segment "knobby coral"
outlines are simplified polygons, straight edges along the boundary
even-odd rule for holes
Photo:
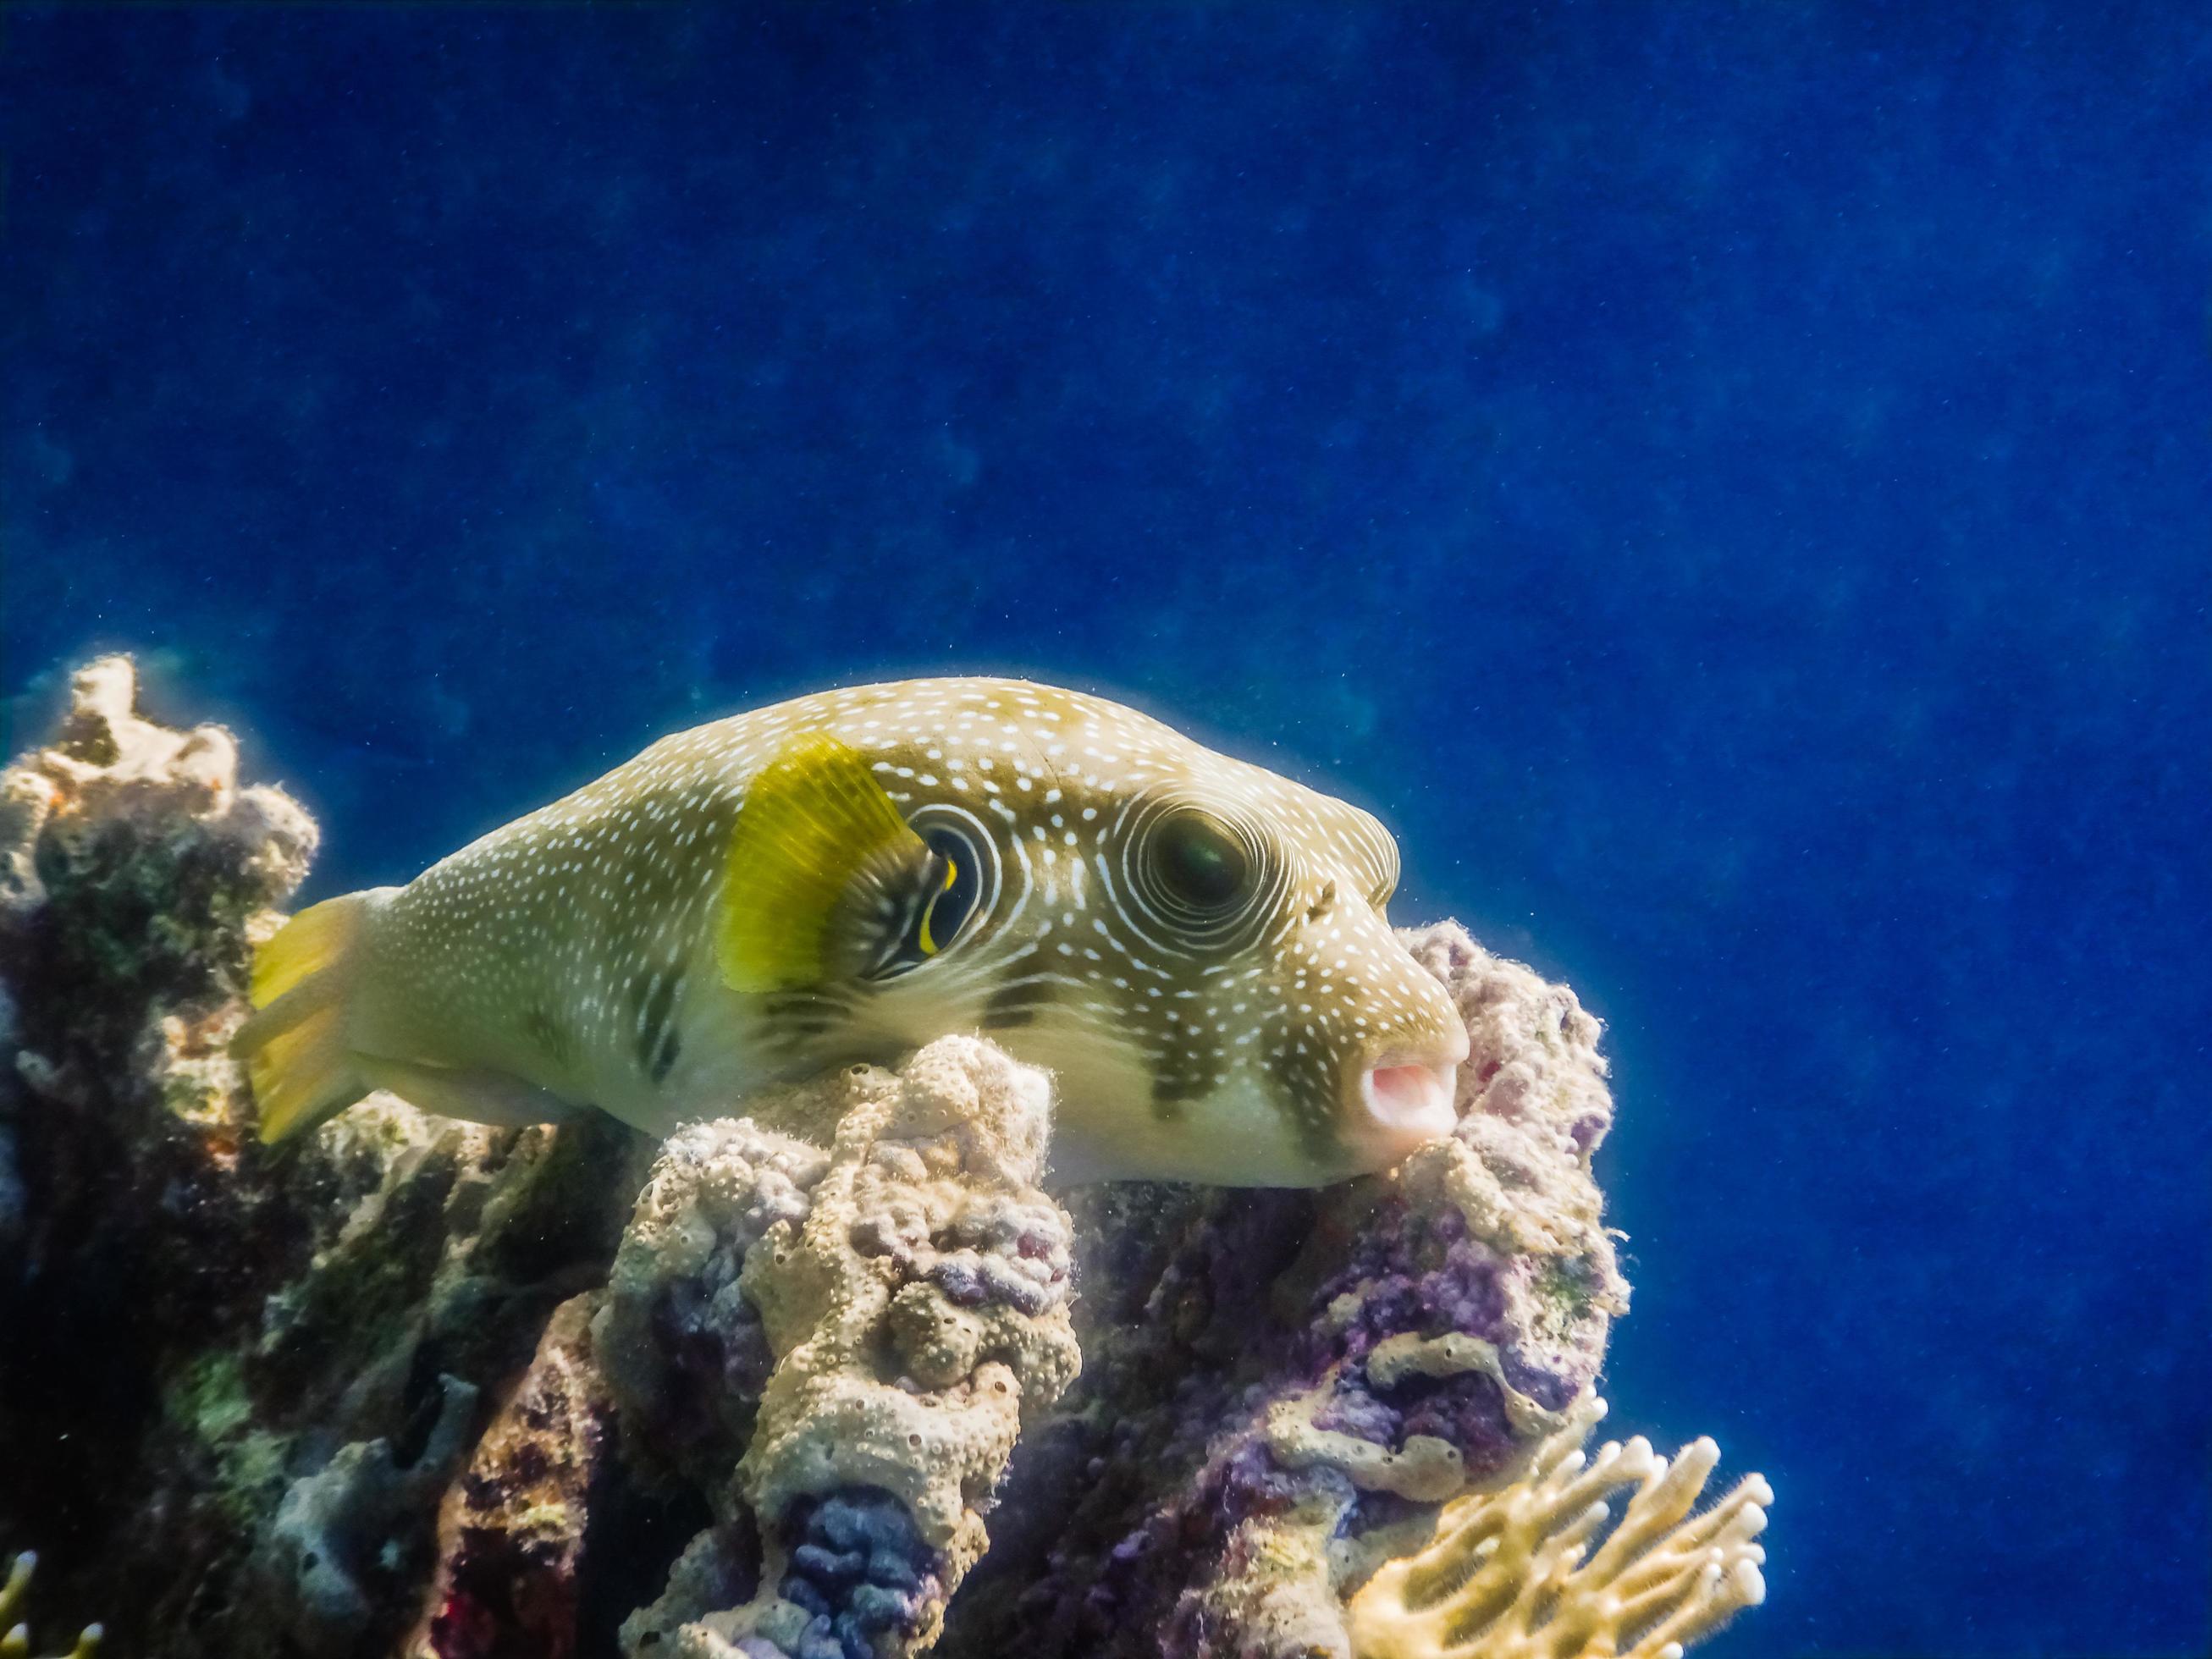
[[[1415,956],[1449,988],[1471,1034],[1455,1131],[1388,1175],[1317,1194],[1120,1188],[1075,1194],[1085,1374],[1016,1456],[1005,1502],[1042,1542],[1002,1563],[996,1553],[949,1624],[944,1651],[956,1655],[1200,1656],[1349,1655],[1342,1601],[1376,1562],[1419,1536],[1443,1500],[1519,1467],[1593,1383],[1610,1323],[1627,1303],[1589,1160],[1612,1120],[1596,1024],[1565,990],[1482,951],[1455,925],[1404,934]]]
[[[681,1132],[663,1152],[618,1256],[599,1332],[623,1404],[708,1486],[724,1528],[744,1517],[762,1542],[757,1592],[740,1607],[702,1606],[695,1572],[625,1630],[630,1651],[707,1656],[778,1651],[802,1659],[881,1659],[926,1650],[939,1634],[945,1603],[988,1544],[985,1520],[1023,1421],[1058,1398],[1079,1367],[1069,1312],[1069,1238],[1065,1212],[1034,1185],[1043,1167],[1050,1095],[1043,1076],[971,1038],[932,1043],[896,1074],[864,1066],[757,1103],[768,1121],[836,1125],[828,1154],[747,1119]],[[750,1426],[715,1420],[732,1376],[757,1383],[757,1413]],[[688,1340],[652,1340],[681,1328]],[[721,1548],[720,1530],[698,1547]]]

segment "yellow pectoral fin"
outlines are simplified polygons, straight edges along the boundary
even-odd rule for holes
[[[762,992],[820,985],[833,974],[830,931],[840,906],[868,875],[928,858],[928,848],[907,823],[859,753],[832,736],[818,733],[794,738],[753,779],[731,835],[716,935],[717,959],[725,984],[739,992]]]

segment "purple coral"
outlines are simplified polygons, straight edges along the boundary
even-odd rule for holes
[[[775,1358],[757,1309],[739,1282],[748,1255],[772,1229],[803,1222],[827,1161],[820,1149],[740,1119],[689,1126],[665,1141],[617,1257],[596,1338],[611,1382],[627,1399],[629,1433],[706,1485],[741,1452]]]
[[[759,1583],[744,1606],[716,1605],[682,1582],[625,1626],[627,1647],[641,1654],[672,1636],[720,1653],[767,1643],[791,1659],[884,1659],[924,1651],[936,1638],[949,1595],[988,1543],[984,1521],[1024,1414],[1048,1407],[1073,1377],[1078,1360],[1068,1317],[1071,1243],[1066,1217],[1036,1186],[1049,1095],[1042,1077],[973,1039],[950,1037],[923,1048],[898,1074],[862,1066],[789,1091],[769,1103],[775,1119],[826,1130],[828,1152],[738,1119],[683,1132],[657,1164],[617,1261],[599,1331],[626,1419],[665,1448],[684,1392],[684,1350],[655,1352],[673,1310],[712,1309],[712,1322],[691,1322],[726,1367],[732,1332],[757,1329],[774,1360],[737,1424],[734,1403],[715,1407],[724,1432],[678,1448],[680,1462],[725,1515],[743,1511],[757,1522],[763,1547]],[[789,1213],[759,1203],[760,1183],[780,1167],[792,1187]],[[612,1348],[629,1331],[642,1332],[643,1355],[618,1359]]]
[[[1279,1563],[1300,1553],[1261,1547],[1263,1532],[1351,1540],[1420,1507],[1401,1492],[1493,1472],[1540,1437],[1595,1376],[1609,1320],[1626,1303],[1588,1160],[1612,1117],[1594,1022],[1565,990],[1486,953],[1454,924],[1405,935],[1417,958],[1444,983],[1468,1024],[1472,1052],[1462,1073],[1459,1129],[1388,1176],[1318,1194],[1153,1193],[1157,1212],[1133,1226],[1127,1198],[1090,1196],[1085,1294],[1106,1310],[1142,1305],[1142,1320],[1085,1328],[1087,1375],[1062,1407],[1061,1430],[1038,1437],[1050,1455],[1016,1460],[1006,1502],[1052,1526],[1057,1542],[1029,1582],[955,1604],[942,1654],[1257,1656],[1306,1651],[1335,1618],[1336,1587],[1322,1566],[1294,1583]]]
[[[630,1196],[621,1168],[576,1135],[404,1128],[389,1103],[335,1124],[285,1172],[264,1161],[221,1054],[252,914],[295,880],[313,831],[278,800],[234,790],[225,747],[131,725],[115,681],[94,678],[80,729],[0,793],[0,933],[14,951],[0,1002],[13,1057],[0,1103],[0,1231],[62,1286],[116,1261],[160,1324],[114,1346],[142,1383],[163,1361],[259,1336],[245,1367],[167,1367],[181,1454],[141,1515],[137,1560],[181,1559],[153,1589],[180,1653],[347,1623],[349,1584],[392,1601],[429,1550],[401,1548],[386,1585],[384,1547],[423,1540],[446,1455],[417,1456],[406,1419],[447,1371],[503,1401],[452,1489],[438,1529],[440,1651],[554,1652],[584,1640],[581,1607],[603,1598],[601,1635],[661,1583],[669,1549],[623,1554],[621,1460],[599,1455],[592,1366],[611,1373],[627,1449],[649,1445],[696,1490],[667,1520],[668,1540],[708,1525],[676,1569],[653,1635],[717,1619],[746,1659],[839,1659],[919,1652],[945,1620],[938,1654],[1268,1656],[1334,1651],[1343,1635],[1337,1570],[1385,1524],[1419,1517],[1439,1483],[1495,1470],[1586,1392],[1624,1296],[1588,1166],[1612,1119],[1595,1024],[1567,994],[1443,927],[1407,939],[1450,993],[1471,1035],[1456,1131],[1387,1176],[1319,1194],[1118,1187],[1075,1196],[1076,1225],[1034,1185],[1048,1111],[1042,1083],[985,1045],[957,1040],[906,1073],[842,1075],[671,1139],[613,1269],[593,1358],[575,1358],[576,1412],[545,1417],[552,1373],[508,1394],[545,1306],[588,1283],[611,1244],[571,1218]],[[225,1601],[245,1548],[212,1552],[208,1458],[224,1458],[222,1504],[250,1521],[263,1596]],[[121,1488],[67,1476],[102,1455],[81,1433],[27,1492]],[[301,1542],[381,1492],[398,1496],[326,1551]],[[1077,1241],[1086,1377],[1054,1406],[1072,1379]],[[732,1622],[757,1593],[790,1614],[771,1631]],[[39,1398],[40,1420],[77,1422],[79,1402]]]
[[[942,1559],[924,1543],[905,1504],[880,1489],[857,1488],[835,1492],[801,1508],[795,1518],[795,1538],[780,1591],[783,1599],[804,1608],[812,1619],[791,1659],[876,1659],[880,1637],[902,1642],[919,1632],[944,1591]]]

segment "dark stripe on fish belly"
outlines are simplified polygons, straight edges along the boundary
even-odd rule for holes
[[[557,1063],[565,1064],[573,1057],[574,1043],[567,1030],[542,1007],[532,1006],[523,1014],[520,1024],[523,1033],[548,1058]]]
[[[1212,1092],[1224,1083],[1228,1067],[1227,1054],[1218,1035],[1202,1035],[1202,1027],[1177,1017],[1182,1006],[1178,1000],[1177,1009],[1168,1013],[1164,1024],[1156,1026],[1150,1060],[1152,1082],[1150,1103],[1155,1117],[1164,1121],[1177,1118],[1184,1106]],[[1199,1004],[1187,1005],[1195,1011]]]
[[[773,994],[762,998],[759,1026],[756,1038],[762,1053],[782,1064],[803,1058],[812,1045],[847,1025],[853,1017],[853,1007],[846,1001],[811,991]]]
[[[777,1039],[799,1039],[819,1036],[830,1031],[839,1022],[843,1011],[817,996],[799,995],[775,998],[763,1009],[764,1022]]]
[[[1172,1073],[1156,1070],[1152,1080],[1151,1103],[1156,1115],[1164,1118],[1175,1115],[1178,1109],[1193,1100],[1201,1097],[1210,1091],[1211,1079],[1188,1072]]]
[[[984,1030],[1005,1030],[1029,1024],[1052,1006],[1056,997],[1051,982],[1033,977],[1018,979],[1002,985],[991,994],[982,1010],[979,1023]]]
[[[1332,1083],[1332,1058],[1320,1043],[1317,1033],[1295,1027],[1285,1035],[1270,1065],[1282,1097],[1291,1106],[1291,1128],[1304,1151],[1318,1164],[1327,1164],[1340,1149],[1336,1119],[1337,1106]],[[1306,1042],[1308,1053],[1297,1052],[1298,1042]]]
[[[644,999],[638,1014],[635,1051],[639,1066],[657,1084],[663,1079],[674,1060],[678,1044],[671,1019],[683,975],[672,973],[655,977],[651,992]]]

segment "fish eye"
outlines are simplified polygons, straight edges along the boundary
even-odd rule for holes
[[[1194,911],[1213,914],[1231,907],[1244,896],[1250,883],[1251,862],[1243,845],[1227,827],[1204,812],[1187,811],[1172,813],[1154,829],[1148,850],[1151,871],[1163,896]]]
[[[1139,798],[1126,812],[1109,848],[1110,864],[1099,866],[1124,921],[1144,945],[1170,955],[1227,957],[1249,947],[1287,900],[1291,867],[1279,841],[1267,824],[1233,809],[1221,811],[1185,796]]]

